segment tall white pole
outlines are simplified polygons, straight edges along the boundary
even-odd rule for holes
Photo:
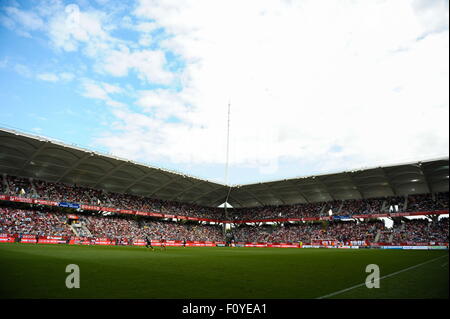
[[[228,179],[229,161],[229,145],[230,127],[230,114],[231,104],[229,101],[228,106],[228,112],[227,129],[227,133],[226,152],[226,158],[225,177],[225,184],[228,185]]]
[[[225,185],[228,185],[229,162],[229,147],[230,127],[230,117],[231,107],[231,103],[229,100],[228,107],[227,127],[227,133],[226,152],[226,157],[225,176]],[[231,187],[230,188],[227,195],[224,206],[225,218],[228,219],[227,208],[228,203],[228,198],[230,193]]]

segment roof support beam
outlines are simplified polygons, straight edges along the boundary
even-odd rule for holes
[[[388,176],[384,168],[382,167],[380,167],[380,169],[383,174],[383,175],[385,178],[388,185],[391,189],[391,190],[395,197],[396,195],[397,197],[397,193],[395,189],[392,185]]]
[[[294,182],[296,181],[291,181],[293,182],[292,185],[297,189],[295,189],[301,197],[306,203],[309,203],[309,201],[307,197],[300,189],[299,185]],[[296,188],[299,187],[299,189]]]
[[[215,188],[206,192],[207,193],[203,193],[196,197],[192,199],[193,202],[197,202],[200,198],[201,199],[207,195],[216,191],[223,187],[222,185],[220,186]]]
[[[351,174],[352,173],[346,173],[346,174],[356,191],[359,195],[361,199],[364,199],[362,192],[359,189],[359,188],[356,184]]]
[[[324,188],[326,192],[333,201],[335,201],[336,200],[334,196],[332,195],[327,186],[322,180],[319,179],[321,178],[316,177],[315,179],[318,183],[318,184]]]
[[[298,190],[297,191],[300,196],[306,203],[310,203],[310,202],[307,197],[302,191]]]
[[[424,171],[423,165],[419,164],[420,165],[420,169],[424,179],[425,183],[427,187],[428,192],[431,194],[432,192],[432,188],[428,178],[427,177],[427,176]]]
[[[279,201],[283,204],[281,205],[286,205],[286,202],[280,197],[278,196],[280,195],[274,195],[276,194],[272,195]]]
[[[226,194],[223,199],[222,197],[221,197],[213,202],[212,204],[208,202],[208,206],[212,207],[216,207],[226,202],[234,201],[238,203],[239,207],[245,207],[245,205],[243,205],[241,201],[233,197],[231,194],[232,187],[226,187],[228,193],[228,191],[230,192],[228,195],[228,201],[227,198]],[[211,191],[204,195],[206,195],[214,191]],[[201,199],[202,197],[201,198],[197,198],[197,199]]]
[[[87,158],[93,156],[93,154],[91,153],[86,153],[80,158],[72,165],[58,178],[56,182],[59,182],[70,173],[74,169],[78,166]]]
[[[276,192],[274,192],[272,191],[271,193],[273,197],[274,197],[284,205],[286,205],[286,203],[278,196],[277,196]],[[266,185],[265,185],[267,189],[272,190],[270,186]]]
[[[179,177],[177,176],[175,176],[155,189],[150,193],[145,196],[152,196],[158,192],[174,182],[174,181],[178,180]]]
[[[224,196],[226,197],[222,199],[222,198],[215,201],[213,202],[214,206],[216,206],[220,205],[224,203],[228,203],[231,201],[229,200],[234,201],[238,203],[239,207],[244,207],[241,201],[235,198],[231,195],[233,188],[231,187],[227,187],[227,195]]]
[[[229,201],[231,199],[232,201],[236,201],[239,205],[240,207],[244,207],[244,206],[241,201],[240,201],[232,196],[231,197],[231,192],[230,195],[228,197]]]
[[[51,142],[46,141],[42,143],[24,163],[20,169],[20,171],[24,171],[23,170],[27,165],[31,163],[33,159],[37,157],[50,143]]]
[[[173,197],[170,198],[170,200],[174,200],[183,194],[190,190],[196,186],[200,185],[198,184],[206,183],[206,181],[202,181],[202,180],[191,184],[191,185],[180,192],[176,193]]]
[[[263,202],[263,201],[258,198],[260,197],[258,197],[251,192],[244,189],[242,191],[246,192],[247,194],[251,195],[251,197],[255,199],[259,204],[263,206],[267,206],[267,204]]]
[[[99,179],[93,187],[95,188],[99,186],[104,180],[110,176],[115,172],[124,166],[128,162],[123,162],[122,160],[122,162],[111,169]]]
[[[139,178],[135,180],[130,184],[125,187],[121,192],[124,193],[128,192],[130,189],[132,187],[144,180],[148,177],[152,175],[154,172],[152,171],[150,171],[143,175]],[[165,173],[164,175],[166,175]]]

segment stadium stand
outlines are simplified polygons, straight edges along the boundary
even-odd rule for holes
[[[55,212],[4,208],[0,208],[0,234],[5,233],[19,235],[57,236],[74,237],[107,238],[111,240],[121,239],[125,238],[131,240],[143,239],[147,237],[156,240],[163,238],[167,240],[214,241],[219,241],[224,239],[220,225],[205,225],[185,224],[167,221],[136,220],[127,216],[96,216],[82,215],[78,221],[79,225],[87,227],[76,227],[76,230],[71,228],[68,222],[69,218],[66,214]]]
[[[190,204],[159,200],[127,194],[111,193],[105,191],[71,185],[34,180],[12,176],[6,176],[6,180],[9,187],[8,195],[12,195],[30,198],[37,198],[58,201],[65,201],[90,205],[99,205],[126,209],[158,212],[184,216],[222,220],[226,218],[232,221],[265,219],[319,217],[333,215],[342,215],[351,216],[356,214],[360,215],[384,212],[411,212],[448,210],[449,193],[423,194],[410,195],[406,197],[391,197],[371,199],[364,199],[311,203],[291,205],[229,209],[228,218],[224,216],[223,209],[199,206],[194,204]],[[2,193],[7,189],[3,186]]]
[[[110,217],[89,216],[82,218],[90,232],[95,237],[106,237],[112,239],[118,239],[124,237],[136,239],[138,238],[142,239],[148,237],[154,239],[163,238],[167,240],[217,241],[223,240],[223,234],[220,226],[212,225],[200,225],[184,224],[167,221],[153,221],[143,220],[137,221],[129,218],[121,217]]]
[[[71,228],[69,224],[70,216],[61,212],[40,210],[28,210],[8,208],[0,208],[0,234],[50,236],[104,238],[111,240],[119,240],[126,239],[128,243],[148,237],[154,240],[162,238],[169,240],[212,241],[222,241],[224,237],[220,225],[206,225],[190,223],[179,223],[171,221],[160,221],[144,218],[136,219],[129,216],[108,216],[79,214],[78,227]],[[243,225],[235,227],[232,232],[235,241],[246,242],[286,242],[295,243],[299,242],[310,243],[319,241],[356,242],[377,243],[375,242],[396,243],[448,242],[449,235],[448,218],[432,221],[421,219],[412,220],[404,219],[397,221],[393,228],[387,229],[382,221],[374,221],[370,220],[366,222],[341,221],[255,226]]]
[[[424,219],[405,221],[398,226],[388,230],[381,221],[363,223],[347,222],[331,222],[327,225],[313,223],[302,225],[276,226],[266,226],[262,227],[250,226],[241,226],[235,229],[233,234],[236,241],[247,242],[301,242],[306,243],[324,241],[349,242],[360,241],[374,243],[378,242],[391,243],[411,243],[448,242],[449,237],[448,218],[443,218],[437,222],[430,222]],[[383,235],[377,241],[375,236],[379,233]]]
[[[319,240],[340,241],[368,241],[373,242],[376,234],[378,230],[383,228],[383,222],[376,222],[365,223],[345,222],[338,222],[325,225],[321,223],[311,223],[303,225],[290,225],[282,227],[257,227],[245,226],[237,228],[235,235],[236,240],[240,241],[257,242],[310,242]]]
[[[73,236],[74,234],[67,223],[65,223],[65,216],[62,214],[39,211],[22,210],[16,209],[0,208],[0,233],[5,233],[21,235],[25,234],[29,235],[56,236]]]
[[[401,224],[391,230],[393,242],[448,242],[449,232],[449,227],[448,218],[442,218],[439,222],[435,223],[430,222],[425,219],[420,219],[408,221]]]
[[[29,198],[36,198],[57,201],[64,201],[89,205],[101,205],[105,207],[112,207],[148,211],[153,211],[193,217],[212,218],[221,219],[222,210],[218,208],[211,208],[174,202],[165,201],[126,194],[113,193],[74,185],[69,185],[61,183],[52,183],[44,181],[36,180],[32,182],[28,179],[14,176],[5,176],[9,187],[9,191],[7,195],[19,196]]]
[[[334,215],[342,215],[351,216],[356,214],[361,215],[392,211],[399,212],[407,211],[408,212],[433,211],[444,210],[448,209],[449,192],[445,193],[436,193],[433,200],[433,194],[412,195],[408,196],[408,207],[405,211],[403,203],[405,202],[405,197],[397,197],[378,199],[347,200],[343,201],[335,201],[322,203],[302,204],[287,206],[274,206],[236,209],[232,209],[232,220],[245,219],[243,220],[260,219],[283,218],[296,218],[313,217],[328,216],[330,211]]]

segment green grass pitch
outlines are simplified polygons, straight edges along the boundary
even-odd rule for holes
[[[366,275],[365,268],[368,264],[379,264],[381,277],[394,274],[381,280],[379,289],[368,289],[365,285],[331,296],[331,298],[449,298],[449,286],[448,251],[359,250],[329,249],[232,248],[194,248],[168,247],[166,251],[150,251],[143,247],[85,246],[18,244],[0,244],[0,298],[283,298],[287,299],[314,298],[328,295],[365,282]],[[77,264],[80,268],[80,289],[68,289],[65,285],[66,274],[65,267],[69,264]]]

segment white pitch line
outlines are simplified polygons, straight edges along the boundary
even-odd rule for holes
[[[393,273],[383,276],[377,280],[380,281],[383,279],[394,276],[401,273],[421,266],[427,264],[444,257],[449,257],[444,255],[422,263],[409,267]],[[323,299],[331,297],[351,290],[366,285],[365,281],[364,283],[359,284],[348,288],[331,293],[317,298],[315,299]]]

